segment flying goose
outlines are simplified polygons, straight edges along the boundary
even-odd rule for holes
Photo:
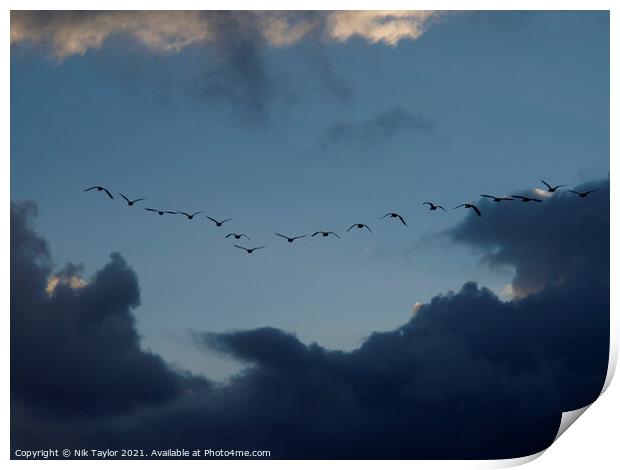
[[[90,191],[94,189],[97,189],[97,191],[103,191],[110,197],[108,198],[114,199],[114,198],[110,191],[104,187],[100,186],[92,186],[92,187],[85,189],[84,188],[84,192]]]
[[[461,208],[459,207],[469,208],[473,209],[478,216],[481,216],[481,213],[479,209],[473,204],[467,203],[465,203],[455,207],[454,209]]]
[[[434,211],[438,209],[441,209],[447,212],[445,208],[443,206],[434,204],[430,202],[423,202],[423,205],[429,204],[429,209],[430,211]]]
[[[186,216],[188,220],[192,220],[194,216],[195,216],[205,211],[200,211],[192,213],[187,213],[182,211],[178,211],[175,213],[184,215]]]
[[[563,187],[567,185],[563,184],[563,185],[552,186],[543,180],[539,180],[546,186],[547,186],[547,192],[553,193],[557,191],[560,187]]]
[[[299,236],[289,237],[276,232],[275,233],[276,235],[283,238],[287,239],[288,242],[291,243],[295,241],[297,239],[302,238],[307,236],[307,234],[306,234]]]
[[[234,246],[240,249],[246,250],[245,251],[249,254],[251,254],[253,251],[258,250],[264,248],[266,245],[261,246],[252,248],[248,248],[241,246],[235,244]]]
[[[207,218],[215,223],[217,227],[221,227],[225,222],[232,220],[232,218],[228,218],[221,221],[219,221],[215,219],[210,217],[211,216],[206,215]]]
[[[590,194],[594,192],[599,191],[599,189],[594,189],[589,191],[581,192],[577,191],[569,190],[569,192],[576,194],[581,198],[585,198],[586,197]]]
[[[481,196],[486,198],[490,198],[495,202],[509,201],[514,200],[513,198],[509,197],[503,197],[505,196],[499,197],[495,196],[486,194],[481,194]]]
[[[242,237],[244,237],[248,240],[250,240],[250,239],[247,235],[243,234],[230,233],[224,238],[228,238],[232,236],[236,239],[238,240]]]
[[[511,197],[521,199],[522,202],[544,202],[540,199],[524,196],[516,195],[512,195]]]
[[[399,214],[391,212],[389,212],[380,218],[380,219],[384,219],[385,217],[389,216],[392,218],[399,218],[403,225],[407,226],[407,225],[404,219]]]
[[[369,230],[368,231],[372,233],[372,231],[368,225],[361,223],[357,223],[352,225],[347,229],[347,233],[348,232],[355,227],[356,228],[361,229],[365,228]]]
[[[145,208],[146,211],[156,212],[160,215],[169,214],[176,214],[176,212],[172,211],[161,210],[157,209],[149,208]]]
[[[135,203],[147,199],[144,197],[133,200],[131,200],[121,193],[119,193],[123,199],[125,199],[127,202],[128,206],[133,206]]]
[[[310,235],[313,237],[319,234],[320,234],[324,237],[326,237],[330,234],[332,234],[338,238],[340,238],[339,235],[334,232],[329,231],[327,232],[322,231],[318,231]]]

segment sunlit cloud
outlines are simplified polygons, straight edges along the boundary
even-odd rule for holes
[[[56,288],[60,285],[64,285],[69,287],[72,289],[78,289],[82,288],[86,285],[86,281],[80,277],[76,275],[67,276],[61,275],[53,275],[48,278],[48,280],[45,291],[49,296],[53,295]]]
[[[153,53],[176,53],[189,46],[223,40],[235,39],[234,28],[238,28],[238,34],[256,34],[258,40],[272,47],[286,47],[297,43],[312,33],[328,41],[344,42],[356,36],[372,43],[383,43],[393,47],[403,40],[417,40],[432,22],[442,15],[438,11],[407,11],[286,12],[269,11],[263,12],[238,11],[234,12],[170,11],[107,11],[79,12],[57,11],[53,12],[15,11],[11,13],[11,44],[26,43],[44,48],[55,58],[60,60],[104,47],[106,40],[113,36],[127,36]]]
[[[533,192],[536,196],[544,198],[548,198],[552,197],[552,193],[550,193],[546,190],[538,188],[534,188]]]

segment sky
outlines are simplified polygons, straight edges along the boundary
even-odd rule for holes
[[[11,200],[35,202],[36,206],[16,206],[24,225],[46,239],[44,285],[57,278],[78,296],[85,289],[96,291],[106,270],[126,272],[128,299],[119,300],[135,357],[145,356],[162,370],[165,393],[144,400],[168,400],[184,380],[223,382],[240,387],[263,387],[270,361],[239,345],[235,335],[249,335],[250,343],[275,341],[274,351],[320,348],[326,356],[344,355],[353,363],[383,335],[401,335],[440,294],[471,296],[480,290],[492,302],[505,307],[566,278],[564,269],[525,263],[524,258],[560,263],[566,252],[545,260],[552,236],[547,206],[518,206],[515,220],[491,216],[500,206],[480,200],[480,194],[537,194],[551,205],[540,179],[565,185],[557,205],[576,202],[564,189],[596,185],[608,218],[609,139],[609,15],[605,12],[413,12],[394,14],[352,12],[286,13],[43,13],[13,12],[11,30]],[[179,215],[161,216],[145,211],[144,207],[200,212],[219,219],[234,218],[219,229],[201,214],[190,221]],[[318,230],[336,231],[342,238],[307,237],[290,244],[273,234],[311,234]],[[234,247],[228,232],[246,233],[251,239],[240,244],[266,247],[249,255]],[[514,237],[542,244],[542,254],[520,245],[513,251]],[[479,205],[484,215],[479,219],[468,210],[452,208],[467,201]],[[95,191],[82,192],[95,184],[113,190],[114,201]],[[148,199],[128,208],[117,193]],[[443,205],[448,211],[427,211],[424,200]],[[382,215],[394,211],[404,216],[407,226]],[[374,232],[345,229],[357,222],[368,224]],[[166,372],[169,367],[189,372],[191,378]],[[499,220],[515,237],[493,227]],[[253,372],[247,372],[247,362],[260,364]],[[581,249],[566,241],[569,252]]]

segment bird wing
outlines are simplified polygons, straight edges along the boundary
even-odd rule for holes
[[[105,188],[102,188],[108,196],[112,199],[114,199],[113,195]]]
[[[397,216],[404,225],[407,226],[406,222],[405,221],[402,216],[398,215]]]
[[[372,234],[372,231],[369,226],[368,227],[365,223],[364,226],[364,227],[368,229],[370,233],[371,232]]]
[[[436,206],[439,208],[445,211],[446,212],[448,211],[442,206]]]
[[[207,218],[217,224],[218,223],[219,223],[218,221],[214,219],[207,215],[206,216]]]
[[[338,238],[340,238],[340,236],[334,232],[327,232],[329,235],[330,233],[334,235]]]
[[[96,186],[92,186],[92,187],[85,189],[84,188],[84,192],[89,191],[93,189],[95,189],[98,187]]]
[[[139,198],[133,201],[133,203],[135,203],[146,199],[146,197],[142,197],[144,198]]]
[[[593,189],[595,190],[590,190],[585,193],[588,194],[598,191],[598,189]]]
[[[306,237],[307,235],[308,234],[304,234],[304,235],[293,237],[293,239],[297,239]]]
[[[467,204],[462,204],[457,206],[453,209],[456,209],[464,206]]]
[[[548,183],[543,180],[540,180],[543,184],[547,186],[548,189],[551,189],[552,187],[552,186],[548,184]]]
[[[276,235],[281,237],[284,238],[288,239],[290,237],[288,237],[276,232],[274,232]]]
[[[223,220],[222,219],[221,223],[224,223],[228,221],[233,220],[233,218],[228,218]]]
[[[314,233],[311,235],[313,237],[322,232],[318,231]]]
[[[150,208],[145,208],[145,210],[155,212],[159,212],[158,210]]]
[[[253,251],[261,249],[266,247],[266,245],[262,245],[264,246],[260,246],[252,249]]]
[[[249,238],[248,236],[244,234],[240,234],[240,237],[244,237],[248,240],[250,240],[250,236]]]
[[[235,234],[231,233],[225,236],[227,237],[224,238],[229,238],[231,236],[235,236],[233,235]]]
[[[190,215],[194,216],[202,213],[205,211],[199,211],[197,212],[196,212]]]
[[[544,202],[540,199],[534,198],[530,198],[531,201],[538,202]]]
[[[517,195],[511,195],[512,198],[517,198],[523,200],[523,199],[527,199],[528,198],[523,196]]]
[[[170,214],[177,214],[177,212],[173,211],[165,211],[165,213]]]
[[[246,251],[249,249],[242,246],[235,244],[234,245],[234,246],[240,249],[246,250]]]
[[[495,197],[491,195],[485,194],[481,194],[482,197],[495,199]]]
[[[354,224],[350,226],[347,230],[348,233],[353,227],[356,227],[354,226],[358,224]]]
[[[130,201],[126,196],[121,193],[119,193],[121,196],[122,197],[128,202],[130,202]]]
[[[388,213],[386,214],[379,219],[382,219],[392,214],[390,213]]]
[[[576,194],[581,194],[579,192],[572,190],[567,190],[570,192]]]
[[[474,209],[474,210],[478,216],[481,216],[481,212],[480,211],[475,205],[471,205],[471,208]]]
[[[432,207],[434,205],[430,202],[423,202],[422,205],[428,204],[428,205]]]
[[[188,217],[190,217],[190,214],[187,213],[182,211],[179,211],[176,213],[186,215]]]

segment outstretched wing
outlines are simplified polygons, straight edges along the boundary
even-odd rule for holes
[[[332,234],[338,238],[340,238],[340,236],[334,232],[326,232],[329,234],[331,233]]]
[[[224,238],[229,238],[231,236],[235,236],[233,235],[235,234],[231,233],[225,236],[227,237]]]
[[[266,245],[262,245],[264,246],[260,246],[252,249],[252,251],[258,250],[266,247]]]
[[[198,211],[196,212],[195,212],[192,214],[190,215],[194,216],[202,213],[205,211]]]
[[[178,211],[177,214],[181,214],[184,215],[189,218],[190,216],[191,215],[187,213],[182,211]]]
[[[246,234],[240,234],[240,237],[244,237],[248,240],[250,240],[250,236],[249,238]]]
[[[523,196],[517,195],[512,195],[509,197],[515,198],[522,199],[520,200],[526,199],[528,198]]]
[[[440,206],[436,206],[446,212],[448,211],[444,208],[445,207],[438,205]]]
[[[547,186],[548,189],[552,189],[552,186],[543,180],[539,180],[546,186]]]
[[[276,232],[274,232],[275,234],[276,235],[280,237],[288,239],[290,237],[288,237]]]
[[[206,218],[207,218],[217,224],[218,223],[219,223],[218,221],[207,215],[206,214]]]
[[[467,204],[462,204],[457,206],[453,209],[461,208],[459,207],[463,207]]]
[[[480,211],[475,205],[471,205],[471,208],[475,211],[478,216],[481,216],[481,212]]]
[[[133,201],[133,203],[135,203],[146,199],[146,197],[142,197],[144,198],[140,198]]]
[[[235,244],[234,245],[234,246],[240,249],[246,250],[247,252],[248,248]]]
[[[572,190],[567,190],[570,192],[575,194],[579,194],[577,195],[582,194],[578,192],[573,190]]]
[[[314,233],[311,235],[313,237],[322,232],[318,231]]]
[[[228,221],[233,220],[233,218],[228,218],[221,221],[222,224]]]
[[[369,226],[368,227],[365,223],[364,226],[364,227],[368,229],[368,231],[372,233],[372,231]]]
[[[158,210],[150,208],[145,208],[145,210],[155,212],[159,212]]]
[[[97,186],[95,186],[82,190],[85,192],[92,190],[97,188]]]
[[[347,230],[347,232],[348,232],[358,224],[354,224],[350,226]]]
[[[430,202],[423,202],[422,205],[426,205],[427,204],[431,207],[434,205]]]
[[[405,221],[402,216],[398,215],[397,216],[404,225],[407,226],[406,222]]]
[[[173,211],[165,211],[165,213],[170,214],[177,214],[177,212]]]
[[[482,197],[495,199],[495,197],[491,195],[485,194],[481,194]]]
[[[119,193],[123,199],[124,198],[129,204],[130,201],[126,196],[121,193]]]
[[[293,237],[293,239],[297,239],[306,237],[307,235],[308,234],[304,234],[304,235]]]
[[[391,215],[391,213],[388,213],[386,214],[379,219],[384,219],[386,217]]]
[[[102,188],[105,193],[112,199],[114,199],[113,195],[105,188]]]

